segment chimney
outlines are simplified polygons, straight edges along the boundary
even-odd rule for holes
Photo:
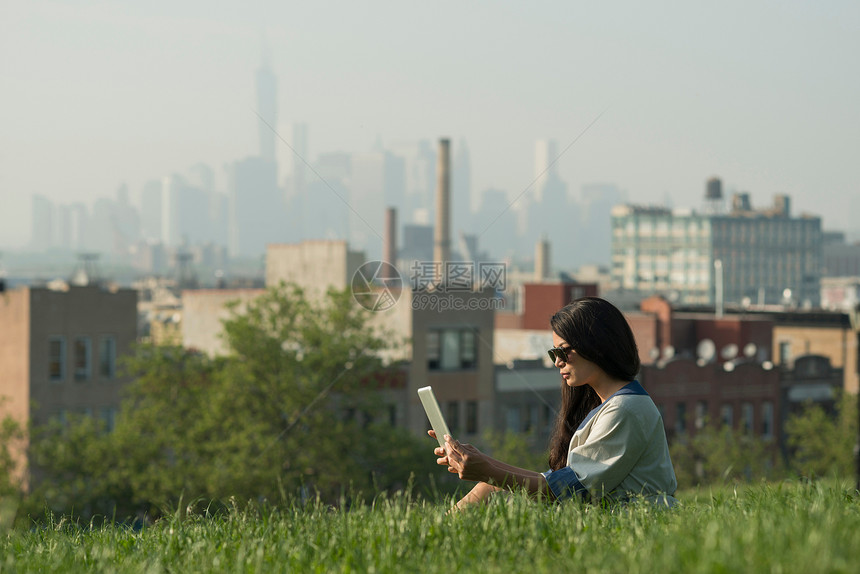
[[[385,213],[385,231],[383,251],[383,260],[393,266],[397,265],[397,250],[396,227],[396,209],[392,207],[388,207]]]
[[[535,282],[542,282],[550,277],[550,245],[548,240],[543,236],[536,245],[535,256],[535,274],[534,278]]]
[[[438,141],[437,168],[436,213],[436,223],[434,231],[434,262],[440,266],[439,272],[440,276],[436,278],[439,283],[444,282],[445,262],[450,261],[450,139],[443,138]]]

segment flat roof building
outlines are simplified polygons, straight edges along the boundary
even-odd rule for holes
[[[112,428],[115,416],[119,409],[122,389],[129,381],[117,367],[118,358],[130,353],[137,334],[137,292],[130,289],[108,290],[96,285],[72,286],[62,284],[56,288],[38,287],[22,287],[0,293],[0,395],[6,399],[0,406],[0,417],[10,415],[23,425],[46,423],[53,419],[63,420],[70,414],[85,414],[101,418],[108,429]],[[27,465],[25,443],[23,452],[15,453],[21,463],[18,469],[23,472]]]
[[[612,211],[612,261],[611,276],[613,289],[638,292],[644,295],[663,293],[684,304],[714,304],[719,299],[725,303],[770,305],[784,302],[813,307],[820,305],[822,239],[821,218],[812,216],[792,217],[789,212],[790,199],[778,194],[773,209],[752,210],[748,194],[736,194],[731,212],[725,214],[629,205],[616,205]]]

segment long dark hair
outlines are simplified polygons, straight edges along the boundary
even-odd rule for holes
[[[614,305],[603,299],[595,297],[586,297],[575,300],[555,313],[550,320],[551,329],[585,359],[595,364],[613,379],[620,381],[633,381],[639,371],[640,363],[637,346],[631,329],[624,316]],[[562,380],[561,387],[562,402],[555,423],[549,451],[549,465],[552,470],[557,470],[567,465],[569,444],[573,434],[588,413],[602,402],[591,386],[570,387]]]

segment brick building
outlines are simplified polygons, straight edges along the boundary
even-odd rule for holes
[[[777,439],[782,425],[780,372],[772,367],[768,368],[754,361],[734,363],[700,365],[694,358],[676,358],[663,363],[643,365],[639,380],[651,396],[661,412],[669,439],[673,440],[684,434],[693,434],[708,423],[714,423],[749,432],[764,439]]]

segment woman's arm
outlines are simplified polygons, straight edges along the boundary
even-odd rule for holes
[[[489,484],[485,482],[478,482],[472,490],[464,496],[461,500],[456,503],[455,507],[459,510],[463,510],[469,506],[486,503],[492,495],[504,490],[500,488]]]
[[[463,499],[468,498],[475,492],[475,496],[486,494],[487,497],[491,492],[486,492],[486,488],[478,488],[481,483],[485,483],[490,487],[512,490],[523,489],[532,494],[538,494],[546,496],[551,499],[555,498],[546,481],[545,477],[540,473],[512,466],[492,458],[482,453],[476,448],[469,444],[463,444],[446,435],[446,446],[444,450],[440,447],[435,452],[442,457],[437,459],[437,463],[448,466],[449,472],[456,473],[461,479],[478,481],[479,485]],[[481,501],[486,497],[482,496]]]
[[[554,497],[543,475],[538,472],[520,468],[499,461],[482,453],[476,448],[469,444],[463,444],[450,437],[446,437],[446,444],[450,450],[448,457],[449,467],[463,480],[478,480],[499,487],[510,490],[524,489],[531,494],[539,494],[553,499]]]

